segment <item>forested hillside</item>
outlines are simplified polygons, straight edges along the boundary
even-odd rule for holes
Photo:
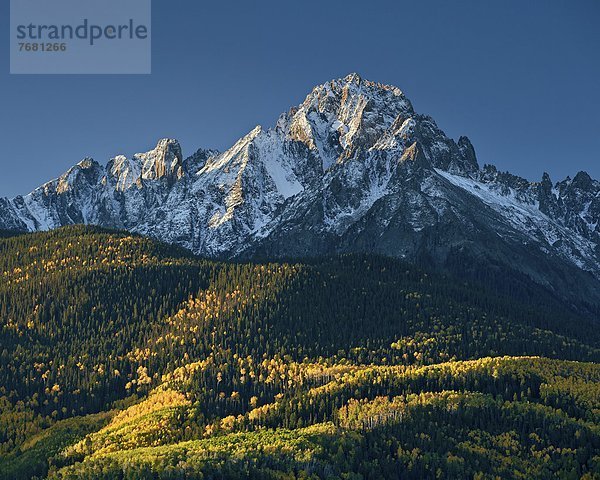
[[[0,237],[0,478],[399,478],[600,478],[600,334],[597,322],[555,299],[546,289],[524,280],[483,278],[477,284],[384,257],[355,255],[282,263],[225,263],[203,260],[184,250],[132,234],[87,227],[69,227],[46,233]]]

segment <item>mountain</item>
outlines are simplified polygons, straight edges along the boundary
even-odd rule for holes
[[[273,129],[256,128],[225,152],[200,150],[185,160],[177,140],[162,139],[154,150],[127,158],[119,155],[103,166],[91,159],[84,160],[56,179],[21,197],[0,199],[0,229],[34,231],[81,223],[124,229],[188,248],[197,254],[213,258],[295,258],[353,252],[377,253],[438,267],[475,278],[484,270],[491,276],[521,275],[544,286],[555,295],[594,311],[600,303],[600,183],[583,172],[554,184],[546,173],[540,182],[531,182],[489,166],[479,167],[474,148],[466,136],[455,141],[447,137],[432,118],[415,112],[410,101],[399,88],[364,80],[355,73],[313,88],[302,104],[281,115]]]
[[[105,166],[87,157],[63,175],[22,197],[0,200],[0,479],[347,479],[600,479],[600,268],[598,228],[600,184],[583,172],[555,185],[546,174],[537,184],[479,163],[469,139],[449,140],[431,118],[417,113],[399,88],[369,82],[354,74],[314,88],[301,105],[282,115],[273,129],[256,128],[227,151],[200,150],[186,159],[177,140],[165,139],[147,153],[112,158]]]
[[[600,475],[600,332],[595,323],[534,284],[506,293],[395,259],[371,254],[349,254],[291,263],[220,262],[196,257],[187,250],[124,231],[72,225],[51,231],[6,236],[0,240],[0,479],[199,479],[203,478],[332,479],[594,478]]]

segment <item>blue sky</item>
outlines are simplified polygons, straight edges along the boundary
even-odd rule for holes
[[[186,155],[201,147],[225,149],[256,125],[272,126],[280,113],[300,102],[313,86],[354,71],[369,79],[399,86],[411,100],[417,111],[432,115],[447,134],[455,138],[464,134],[471,138],[481,163],[491,163],[536,181],[547,170],[555,181],[583,169],[600,179],[600,4],[597,0],[545,1],[502,0],[495,1],[467,0],[373,1],[367,2],[326,0],[213,2],[193,0],[153,0],[153,74],[137,76],[117,75],[9,75],[8,48],[1,49],[0,107],[0,197],[25,193],[89,155],[104,164],[111,156],[149,150],[162,137],[178,138]],[[8,0],[0,5],[0,30],[8,31]]]

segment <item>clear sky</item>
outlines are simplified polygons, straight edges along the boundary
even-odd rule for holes
[[[26,193],[88,155],[103,163],[116,154],[131,154],[152,148],[160,137],[179,138],[186,156],[200,147],[224,149],[258,124],[272,126],[280,113],[300,102],[313,86],[355,71],[369,79],[398,86],[408,95],[417,111],[432,115],[447,134],[455,138],[463,134],[470,136],[481,164],[489,163],[536,181],[547,170],[555,181],[583,169],[600,179],[600,0],[499,0],[339,1],[334,0],[258,1],[153,0],[153,74],[145,76],[9,75],[8,48],[0,49],[2,68],[0,75],[0,197]],[[8,0],[0,2],[0,31],[8,32]]]

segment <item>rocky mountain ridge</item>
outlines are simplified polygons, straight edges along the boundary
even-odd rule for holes
[[[89,158],[27,195],[0,199],[0,229],[43,230],[81,223],[125,229],[189,248],[197,254],[221,258],[289,258],[352,252],[371,252],[446,266],[466,257],[475,266],[485,264],[518,271],[558,293],[574,288],[593,303],[600,304],[600,225],[600,183],[584,172],[555,184],[546,173],[540,182],[531,182],[489,166],[479,167],[474,148],[468,138],[449,139],[431,117],[417,113],[401,89],[365,80],[355,73],[313,88],[302,104],[281,115],[273,129],[257,127],[224,152],[200,150],[185,160],[177,140],[163,139],[148,153],[115,157],[104,166]]]

